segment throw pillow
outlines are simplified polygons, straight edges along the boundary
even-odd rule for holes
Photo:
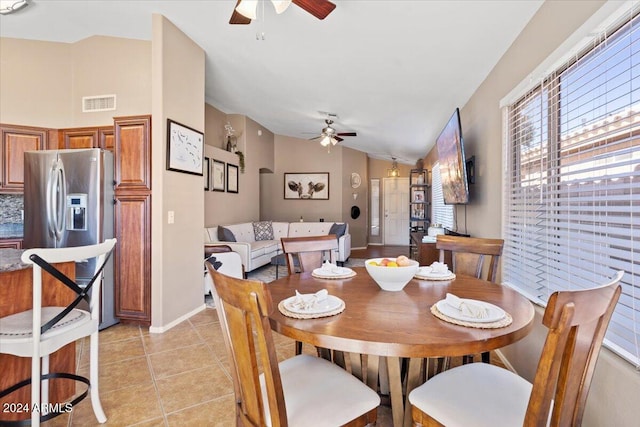
[[[225,227],[219,226],[218,227],[217,231],[218,233],[218,237],[219,241],[233,242],[237,242],[236,241],[235,237],[232,231]]]
[[[340,224],[334,223],[331,227],[328,233],[329,234],[334,234],[336,235],[338,239],[345,234],[347,225],[346,223]]]
[[[253,222],[254,236],[256,241],[267,240],[274,240],[274,236],[273,232],[272,221],[263,221],[259,222]]]

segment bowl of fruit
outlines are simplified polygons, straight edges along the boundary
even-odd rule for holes
[[[386,291],[401,291],[416,273],[419,267],[418,262],[402,255],[395,258],[375,258],[366,260],[365,265],[366,269],[369,274],[380,287],[382,289]]]

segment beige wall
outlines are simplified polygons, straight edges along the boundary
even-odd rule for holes
[[[200,176],[166,170],[166,146],[167,118],[203,132],[205,128],[204,95],[205,82],[204,78],[205,64],[204,51],[162,15],[152,15],[152,108],[154,124],[152,134],[152,316],[152,331],[160,332],[204,307],[203,295],[202,232],[204,221],[203,181]],[[168,224],[167,216],[169,211],[175,212],[175,224]],[[187,69],[182,64],[191,64]]]
[[[502,197],[502,119],[498,102],[522,81],[528,78],[530,73],[603,5],[603,1],[546,1],[538,12],[480,87],[461,110],[463,133],[467,156],[476,155],[476,184],[471,186],[471,203],[467,206],[468,230],[472,235],[480,237],[496,237],[501,235]],[[632,366],[608,350],[602,349],[587,404],[583,426],[635,426],[640,418],[640,408],[637,404],[637,399],[640,394],[640,377]],[[531,335],[518,343],[503,350],[509,361],[520,374],[531,380],[537,364],[546,329],[539,325]],[[458,219],[464,218],[464,207],[458,207]],[[428,157],[429,165],[437,155],[432,152]],[[540,325],[539,314],[534,323]],[[459,228],[464,228],[465,224],[459,222]]]
[[[5,38],[0,38],[0,122],[14,124],[55,128],[112,125],[114,116],[148,114],[151,110],[150,69],[151,42],[109,37],[91,37],[73,44]],[[81,113],[81,97],[85,96],[115,94],[117,98],[117,109],[113,111],[89,113]]]
[[[369,222],[368,207],[368,194],[367,157],[366,153],[346,148],[342,150],[342,173],[340,184],[344,190],[342,197],[342,204],[343,220],[349,223],[349,231],[351,235],[351,244],[352,248],[366,248],[367,244],[367,231]],[[359,174],[361,178],[361,185],[355,189],[351,187],[351,176],[354,172]],[[352,207],[357,207],[360,211],[360,216],[354,219],[351,214]],[[353,194],[357,195],[356,199],[353,198]]]

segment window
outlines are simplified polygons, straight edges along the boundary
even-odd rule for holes
[[[450,230],[454,230],[454,205],[444,205],[443,192],[440,171],[439,163],[435,162],[433,166],[432,171],[432,216],[434,224],[440,224],[444,227]]]
[[[624,270],[623,291],[607,333],[605,345],[640,367],[640,336],[640,138],[640,19],[636,16],[606,37],[602,37],[585,53],[547,77],[543,82],[507,108],[507,154],[506,158],[503,281],[521,290],[534,301],[544,305],[553,291],[582,288],[604,283],[619,270]]]

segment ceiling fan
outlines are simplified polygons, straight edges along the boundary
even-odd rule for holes
[[[327,16],[335,9],[336,5],[328,0],[271,0],[277,13],[279,14],[285,11],[292,2],[317,18],[321,20]],[[240,24],[245,25],[251,23],[251,19],[256,19],[256,13],[258,0],[238,0],[235,8],[229,22],[231,24]]]
[[[342,137],[351,136],[355,137],[358,134],[355,132],[337,132],[332,125],[334,123],[333,118],[338,117],[335,115],[331,115],[330,113],[329,118],[325,119],[326,127],[323,128],[320,135],[310,139],[311,140],[315,140],[320,139],[320,144],[325,147],[329,146],[334,145],[344,140]]]

